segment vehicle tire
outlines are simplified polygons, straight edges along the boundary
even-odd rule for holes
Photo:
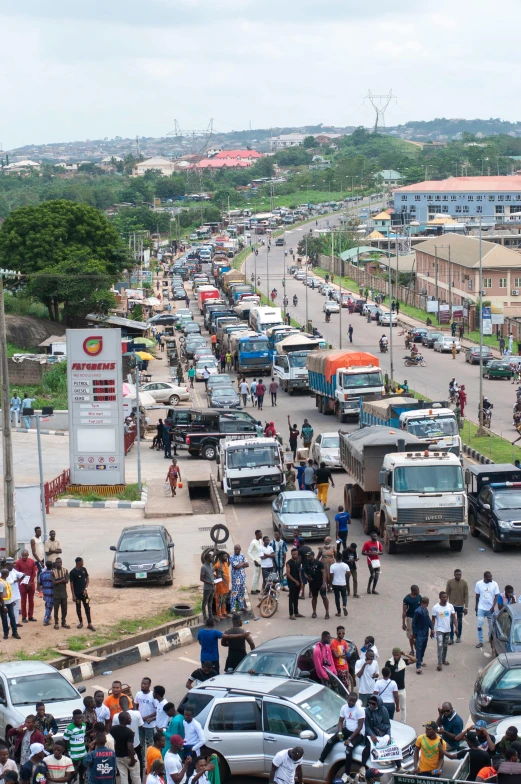
[[[339,404],[335,408],[335,413],[337,418],[340,423],[345,423],[346,419],[345,415],[342,410]]]
[[[227,500],[227,505],[234,505],[235,501],[235,500],[234,496],[230,496],[228,495],[226,496]]]
[[[362,507],[358,506],[353,503],[353,490],[351,489],[347,492],[346,499],[346,508],[349,513],[351,518],[355,518],[360,519],[362,515]]]
[[[169,404],[172,405],[178,405],[180,401],[180,399],[179,395],[175,394],[169,398]]]
[[[194,606],[190,604],[184,603],[178,603],[180,604],[175,604],[170,608],[170,612],[181,617],[188,617],[194,614]]]
[[[469,515],[469,526],[471,535],[476,538],[479,538],[480,534],[480,533],[476,526],[476,522],[475,518],[473,514]]]
[[[493,552],[497,553],[502,552],[503,548],[503,544],[499,541],[494,531],[492,531],[491,534],[491,544]]]
[[[398,546],[396,542],[391,540],[388,534],[387,527],[384,532],[384,549],[387,554],[398,554]]]
[[[449,541],[449,544],[451,551],[456,552],[461,552],[463,548],[463,540],[456,540],[452,541]]]
[[[173,572],[170,577],[165,581],[165,586],[169,586],[169,587],[173,585]]]
[[[364,504],[362,512],[362,524],[363,530],[365,534],[369,535],[375,530],[374,521],[374,508],[373,504]]]
[[[275,613],[277,609],[278,603],[274,596],[270,595],[266,595],[262,600],[259,606],[259,610],[260,614],[263,618],[268,618],[272,617]]]
[[[274,532],[275,532],[279,531],[279,529],[272,515],[272,524]]]
[[[347,508],[347,497],[349,490],[353,487],[352,483],[346,483],[344,486],[343,498],[343,502],[344,508]]]
[[[288,387],[288,392],[289,396],[293,396],[295,391],[294,388],[290,387]]]
[[[404,361],[405,368],[406,367],[410,367],[412,363],[410,359],[411,358],[406,357]]]
[[[202,448],[200,454],[203,459],[210,460],[215,460],[217,453],[217,448],[215,444],[208,444]]]
[[[323,397],[320,395],[318,395],[316,401],[319,413],[322,414],[324,413],[323,401]]]
[[[426,367],[427,365],[426,361],[422,359],[420,363],[421,368],[422,367]]]
[[[224,524],[215,524],[210,531],[210,537],[216,546],[224,545],[228,540],[230,535],[229,530]]]

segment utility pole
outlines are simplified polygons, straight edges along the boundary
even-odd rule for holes
[[[438,265],[437,246],[435,246],[435,295],[437,303],[437,316],[438,326],[440,323],[440,309],[439,305],[438,286]]]
[[[3,453],[4,491],[5,547],[7,556],[14,556],[18,548],[14,496],[14,479],[12,439],[10,412],[10,399],[6,328],[4,306],[4,299],[3,278],[20,278],[21,274],[13,271],[0,269],[0,357],[1,389]]]
[[[480,215],[479,224],[479,312],[479,334],[480,340],[479,344],[480,348],[479,369],[479,400],[478,404],[479,418],[479,425],[476,434],[478,436],[486,435],[487,432],[483,426],[483,340],[483,279],[482,275],[483,271],[482,264],[482,220]]]

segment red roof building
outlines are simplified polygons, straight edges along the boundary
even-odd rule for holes
[[[214,155],[212,160],[244,160],[254,162],[264,156],[262,154],[254,150],[223,150]]]

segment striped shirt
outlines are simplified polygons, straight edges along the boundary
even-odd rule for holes
[[[85,745],[86,724],[82,723],[81,728],[72,723],[67,726],[67,727],[64,733],[64,738],[68,743],[68,749],[70,758],[74,761],[83,759],[87,753]]]

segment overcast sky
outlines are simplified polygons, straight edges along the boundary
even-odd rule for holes
[[[212,117],[217,131],[277,126],[297,126],[305,124],[370,125],[374,118],[366,92],[396,94],[387,112],[388,126],[413,120],[446,117],[521,119],[516,98],[520,53],[518,34],[521,9],[519,0],[503,0],[499,12],[486,0],[439,0],[435,4],[406,0],[372,0],[366,4],[357,0],[88,0],[82,3],[62,0],[2,0],[0,4],[0,145],[5,150],[25,144],[120,136],[163,136],[173,129],[175,119],[183,130],[205,128]]]

